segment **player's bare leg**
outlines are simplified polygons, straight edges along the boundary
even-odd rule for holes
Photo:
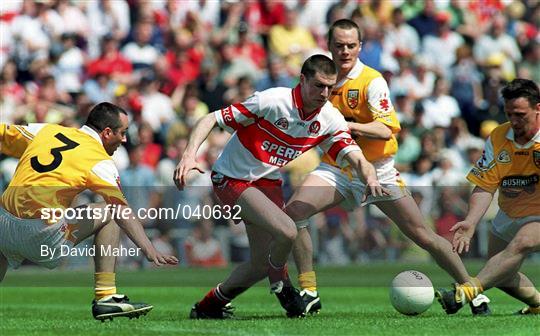
[[[94,203],[81,207],[100,208],[103,215],[100,219],[91,217],[80,219],[74,224],[77,227],[73,230],[73,234],[76,238],[75,245],[83,241],[94,233],[94,245],[96,254],[94,258],[95,268],[94,279],[95,277],[95,298],[92,304],[92,311],[94,318],[103,321],[107,319],[111,320],[115,317],[122,317],[137,318],[142,315],[146,315],[154,306],[143,303],[136,303],[130,302],[128,297],[122,294],[117,294],[115,277],[116,257],[112,252],[114,249],[119,247],[120,235],[120,227],[112,220],[111,215],[105,210],[110,210],[105,203]]]
[[[259,190],[255,188],[248,188],[239,197],[237,203],[241,208],[241,217],[248,223],[269,233],[272,237],[272,242],[270,248],[270,262],[275,266],[280,267],[285,265],[297,235],[297,229],[292,219],[279,207],[275,204]]]
[[[250,246],[250,260],[241,264],[235,268],[228,278],[224,282],[219,285],[222,294],[231,300],[239,295],[256,283],[268,276],[268,258],[272,237],[269,233],[253,227],[253,225],[247,224],[246,229]]]
[[[342,202],[344,198],[335,187],[331,186],[327,181],[320,177],[310,173],[303,182],[301,186],[297,189],[286,207],[285,211],[295,222],[299,226],[298,235],[293,247],[293,255],[296,266],[299,273],[299,283],[303,290],[302,296],[306,304],[306,312],[316,312],[320,311],[321,307],[320,299],[317,292],[316,277],[313,266],[313,245],[311,237],[307,227],[307,221],[311,216],[334,206]]]
[[[523,274],[518,271],[527,255],[540,250],[540,223],[532,222],[521,227],[509,244],[490,233],[489,248],[490,258],[476,278],[463,284],[456,285],[454,291],[440,290],[438,294],[439,300],[448,314],[456,313],[463,304],[471,301],[479,294],[492,287],[497,287],[528,305],[518,313],[523,314],[540,314],[540,295],[530,280]]]
[[[424,219],[417,205],[411,196],[406,196],[399,199],[391,201],[383,201],[376,203],[380,210],[384,212],[399,228],[403,233],[419,246],[428,251],[440,267],[450,274],[457,282],[462,283],[471,279],[458,254],[453,252],[450,242],[438,235],[430,228],[425,224]]]
[[[291,285],[287,271],[286,263],[297,234],[297,229],[292,219],[262,192],[255,188],[247,188],[238,198],[237,203],[241,208],[241,216],[247,224],[246,228],[250,242],[251,260],[242,264],[234,270],[227,280],[207,293],[205,297],[192,308],[190,318],[226,318],[231,315],[227,306],[230,301],[257,282],[268,276],[272,290],[276,295],[289,317],[302,316],[304,311],[304,305],[299,295]]]
[[[8,262],[4,255],[0,252],[0,282],[2,281],[7,271],[8,266]]]
[[[498,288],[513,297],[525,303],[529,306],[532,307],[540,305],[540,294],[530,279],[524,274],[519,272],[497,285]],[[509,243],[499,238],[490,232],[489,234],[488,253],[488,260],[502,251],[508,246]]]
[[[523,302],[530,307],[524,310],[531,309],[540,314],[540,293],[535,287],[531,280],[524,274],[518,271],[525,257],[529,254],[540,250],[540,223],[536,222],[532,222],[523,226],[509,244],[508,244],[490,233],[489,250],[489,260],[480,272],[477,277],[485,290],[492,287],[497,287],[513,297]]]

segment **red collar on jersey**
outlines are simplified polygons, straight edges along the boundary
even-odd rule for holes
[[[301,94],[301,87],[299,83],[295,88],[292,89],[292,97],[294,106],[298,109],[301,120],[308,121],[314,118],[320,111],[322,107],[317,109],[307,116],[306,113],[303,109],[303,102]]]

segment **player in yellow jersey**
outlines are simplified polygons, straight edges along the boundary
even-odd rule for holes
[[[466,283],[456,284],[454,290],[438,290],[437,296],[447,313],[452,314],[456,312],[466,303],[471,301],[475,296],[492,287],[496,287],[527,304],[518,314],[540,314],[540,293],[529,278],[519,271],[521,264],[529,254],[540,251],[540,90],[533,81],[524,79],[515,79],[501,91],[505,102],[504,107],[509,122],[495,128],[486,142],[483,156],[472,169],[467,177],[476,186],[471,194],[469,209],[466,219],[458,223],[450,230],[454,232],[453,247],[459,253],[468,251],[470,242],[477,225],[487,210],[497,189],[499,190],[498,202],[499,210],[493,222],[489,236],[488,253],[490,258],[477,277]]]
[[[0,203],[0,282],[3,278],[9,266],[16,268],[25,260],[50,268],[56,267],[69,250],[94,233],[95,297],[92,306],[93,317],[100,320],[121,316],[134,317],[145,314],[154,307],[143,303],[130,303],[126,295],[116,294],[115,275],[115,264],[119,240],[120,228],[128,235],[150,261],[157,265],[178,263],[174,256],[167,256],[158,252],[147,237],[139,221],[133,216],[126,216],[129,207],[121,191],[119,175],[111,156],[125,139],[128,123],[127,112],[110,103],[100,103],[92,109],[84,126],[78,129],[49,124],[33,124],[26,126],[0,124],[0,149],[2,153],[20,159],[12,180],[2,196]],[[94,203],[73,209],[79,212],[54,220],[54,209],[68,209],[75,196],[88,188],[104,198],[105,203]]]
[[[421,212],[402,181],[398,172],[394,167],[394,157],[398,147],[395,134],[400,131],[400,125],[390,99],[388,85],[379,72],[361,63],[357,57],[361,48],[361,34],[359,28],[353,21],[344,19],[336,21],[330,28],[328,35],[328,47],[339,70],[338,82],[333,91],[330,100],[340,111],[349,122],[349,129],[368,160],[375,166],[380,183],[391,191],[392,195],[385,198],[374,199],[368,194],[365,203],[373,203],[393,221],[405,235],[430,253],[439,265],[445,270],[458,282],[467,282],[470,278],[459,256],[453,252],[451,244],[426,225]],[[308,176],[292,197],[285,210],[296,223],[299,230],[293,253],[299,273],[299,281],[306,306],[306,312],[317,312],[322,308],[316,285],[316,280],[312,259],[312,242],[307,227],[309,217],[319,212],[346,201],[346,206],[361,204],[364,198],[365,184],[353,172],[341,170],[329,157],[324,157],[318,168]],[[488,314],[487,297],[483,296],[473,302],[478,306],[471,305],[474,314]]]

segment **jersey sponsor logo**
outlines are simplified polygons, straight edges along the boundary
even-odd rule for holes
[[[513,153],[515,154],[513,155],[518,156],[528,156],[530,155],[529,151],[517,151]]]
[[[509,154],[506,150],[502,150],[497,157],[497,161],[500,163],[510,163],[511,161],[510,155]]]
[[[358,104],[359,96],[359,91],[358,89],[354,89],[352,90],[348,90],[347,95],[347,103],[350,108],[356,108]]]
[[[282,167],[286,165],[286,164],[299,156],[303,153],[302,151],[293,149],[287,146],[279,145],[267,140],[262,142],[261,147],[262,150],[270,154],[270,155],[267,159],[270,164]]]
[[[309,133],[314,135],[318,134],[321,128],[321,125],[319,121],[315,121],[311,123],[309,127]]]
[[[289,128],[289,124],[288,120],[284,117],[283,117],[279,119],[273,124],[277,127],[283,130],[287,130]]]
[[[540,151],[534,150],[533,153],[533,161],[538,168],[540,168]]]
[[[536,187],[540,180],[539,174],[532,174],[534,175],[524,176],[519,175],[509,176],[503,178],[500,185],[501,189],[501,193],[505,196],[509,198],[516,198],[524,191],[530,194],[534,194]]]

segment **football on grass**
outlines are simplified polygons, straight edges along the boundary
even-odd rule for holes
[[[390,295],[390,299],[393,306],[400,313],[407,315],[417,315],[423,313],[432,305],[434,298],[434,291],[432,283],[426,275],[418,271],[410,270],[398,274],[393,280],[391,284]]]

